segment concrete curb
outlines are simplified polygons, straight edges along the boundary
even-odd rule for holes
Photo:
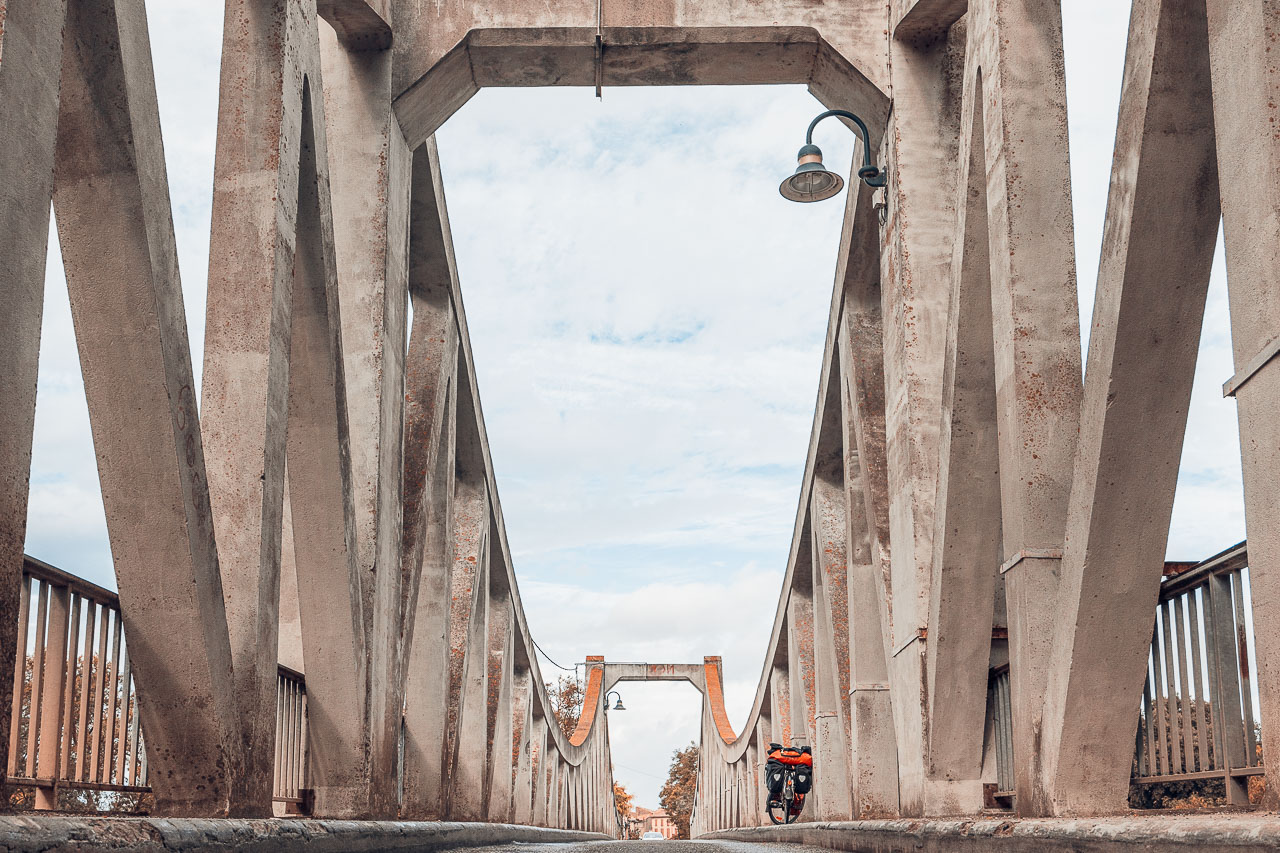
[[[63,851],[136,851],[140,853],[168,853],[193,850],[276,851],[305,850],[309,853],[376,853],[405,850],[432,851],[514,843],[546,843],[608,840],[608,836],[595,833],[501,824],[394,821],[362,821],[311,819],[263,819],[259,820],[36,816],[0,816],[0,850],[16,853],[59,853]]]
[[[698,838],[759,843],[800,843],[838,850],[874,853],[954,853],[958,851],[997,851],[1001,853],[1040,853],[1044,851],[1071,851],[1075,853],[1103,853],[1107,851],[1149,851],[1194,850],[1198,853],[1235,853],[1280,850],[1280,817],[1274,814],[1234,813],[1115,817],[1092,819],[873,820],[852,822],[821,822],[725,830],[704,834]]]

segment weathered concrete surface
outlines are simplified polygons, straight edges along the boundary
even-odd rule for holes
[[[638,663],[606,663],[605,672],[605,692],[612,691],[619,682],[678,681],[685,681],[691,684],[702,693],[706,692],[705,664],[660,664]]]
[[[893,0],[890,4],[890,31],[894,38],[905,41],[920,41],[940,37],[968,11],[968,0]]]
[[[239,769],[233,778],[231,815],[270,816],[276,713],[276,670],[280,562],[294,262],[297,244],[303,98],[309,96],[312,122],[323,125],[318,39],[313,7],[277,0],[265,5],[228,3],[224,31],[214,189],[201,415],[213,512],[234,667],[235,695],[239,708]],[[328,151],[316,151],[314,171],[301,179],[328,183]],[[332,225],[318,238],[331,237],[320,250],[332,254]]]
[[[889,45],[894,104],[884,157],[889,175],[885,226],[881,228],[880,277],[882,301],[885,435],[888,537],[882,543],[890,564],[883,591],[889,602],[885,641],[898,759],[900,809],[903,814],[947,813],[957,811],[946,785],[933,785],[926,770],[925,663],[942,404],[942,387],[956,202],[955,177],[965,32],[954,27],[947,38],[920,45],[894,40]]]
[[[1133,9],[1108,210],[1094,309],[1079,440],[1072,487],[1052,659],[1046,695],[1042,746],[1052,811],[1057,814],[1114,812],[1126,808],[1136,724],[1133,699],[1143,688],[1151,639],[1150,624],[1134,615],[1156,610],[1219,216],[1215,138],[1211,111],[1186,109],[1187,103],[1207,103],[1211,97],[1207,24],[1203,3],[1138,0]]]
[[[140,705],[152,778],[166,780],[157,790],[157,806],[162,812],[223,814],[235,761],[226,747],[235,728],[231,659],[198,418],[144,4],[139,0],[83,0],[70,5],[62,52],[62,78],[54,188],[54,203],[121,605],[127,615],[129,653],[138,691],[147,697]]]
[[[966,86],[962,103],[956,211],[957,224],[953,239],[940,438],[937,498],[935,508],[926,665],[927,772],[952,786],[953,813],[973,813],[982,807],[982,753],[992,624],[983,616],[993,613],[1001,554],[1001,516],[994,344],[987,204],[987,176],[982,116],[983,94],[980,77]]]
[[[1275,358],[1256,364],[1280,328],[1280,157],[1280,68],[1275,50],[1280,34],[1280,5],[1274,2],[1236,3],[1229,0],[1207,0],[1215,131],[1218,155],[1228,287],[1240,435],[1256,641],[1263,749],[1269,755],[1280,755],[1280,621],[1280,523],[1280,397],[1280,369]],[[1280,762],[1273,760],[1267,767],[1268,789],[1272,797],[1280,796]]]
[[[366,752],[369,724],[365,691],[352,688],[368,679],[360,569],[356,557],[356,528],[351,485],[350,440],[338,283],[328,188],[318,161],[327,149],[324,124],[315,120],[320,93],[309,86],[304,91],[300,152],[301,156],[290,335],[287,442],[288,468],[289,508],[307,692],[309,787],[314,791],[316,815],[370,816]]]
[[[890,563],[883,334],[880,279],[879,234],[871,189],[858,182],[847,199],[833,301],[839,304],[839,331],[836,339],[843,376],[840,381],[843,466],[847,513],[850,729],[852,805],[854,818],[882,817],[898,813],[898,758],[889,688],[888,659],[891,624],[888,574]]]
[[[599,72],[604,86],[629,85],[807,83],[817,98],[832,107],[848,108],[867,119],[876,145],[887,110],[884,52],[885,9],[881,0],[858,0],[818,5],[802,0],[782,0],[745,4],[728,0],[606,0],[598,7],[593,0],[543,4],[514,0],[398,4],[395,11],[396,111],[411,145],[421,143],[483,86],[594,85],[597,81],[595,35],[602,26],[605,47]]]
[[[1111,851],[1150,851],[1191,850],[1207,853],[1275,850],[1280,844],[1280,824],[1272,814],[1216,814],[1141,816],[1083,820],[1057,820],[1053,819],[899,820],[799,824],[730,830],[698,837],[713,840],[808,844],[830,849],[876,853],[954,853],[958,851],[993,851],[997,853],[1041,853],[1045,851],[1070,851],[1074,853],[1107,853]]]
[[[458,327],[452,303],[456,267],[433,139],[414,153],[411,217],[409,286],[413,305],[413,321],[406,366],[403,520],[401,577],[404,586],[402,634],[408,657],[405,666],[406,691],[415,700],[406,704],[405,721],[403,815],[417,819],[442,817],[446,763],[443,754],[448,704],[450,596],[454,546],[454,514],[458,385]]]
[[[13,853],[60,853],[74,851],[117,851],[126,853],[172,853],[176,851],[260,851],[264,853],[285,853],[294,849],[311,853],[381,853],[385,851],[432,851],[515,843],[566,843],[608,839],[597,833],[497,824],[435,823],[430,822],[273,819],[253,820],[202,819],[39,817],[0,816],[0,848]]]
[[[51,196],[65,2],[42,0],[8,0],[0,5],[0,113],[6,117],[0,127],[0,261],[0,383],[0,613],[15,615],[0,621],[0,698],[0,755],[7,767],[12,709],[7,699],[12,693],[27,512],[49,221],[48,207]],[[0,796],[6,795],[0,782]]]
[[[1016,790],[1021,814],[1046,813],[1044,769],[1040,757],[1042,703],[1054,645],[1048,627],[1057,615],[1058,577],[1080,418],[1082,378],[1067,134],[1067,112],[1061,12],[1058,3],[1029,4],[1011,0],[974,0],[968,18],[970,42],[965,65],[965,88],[971,89],[981,73],[994,355],[1000,474],[1001,521],[1012,688]]]
[[[398,744],[403,697],[404,634],[402,630],[401,521],[404,466],[404,396],[407,307],[409,204],[411,154],[391,110],[391,52],[367,49],[380,43],[389,1],[329,0],[318,7],[338,31],[319,25],[320,58],[325,78],[324,103],[328,137],[336,253],[342,308],[342,356],[346,378],[357,558],[361,582],[368,674],[368,815],[388,817],[396,815]],[[327,815],[348,816],[339,803],[318,804]]]

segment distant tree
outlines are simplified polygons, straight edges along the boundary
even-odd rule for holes
[[[629,837],[631,828],[631,820],[634,814],[634,796],[625,789],[625,787],[615,781],[613,787],[616,809],[621,818],[623,826]]]
[[[547,682],[546,687],[552,706],[552,710],[559,728],[566,737],[570,737],[576,728],[581,714],[584,695],[583,685],[575,677],[560,676],[556,683]]]
[[[677,838],[689,839],[689,826],[694,798],[699,758],[699,749],[696,743],[692,743],[684,749],[674,751],[668,779],[660,791],[659,801],[661,805],[677,828]]]

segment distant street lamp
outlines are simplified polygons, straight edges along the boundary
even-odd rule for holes
[[[617,695],[618,697],[616,704],[612,710],[619,711],[624,711],[627,709],[623,706],[620,694],[618,691],[609,691],[606,695],[604,703],[605,709],[607,712],[609,708],[608,704],[610,695]]]
[[[806,143],[797,154],[798,166],[794,174],[787,177],[780,185],[780,194],[789,200],[805,203],[825,200],[838,194],[845,183],[839,174],[826,170],[822,164],[822,152],[813,142],[813,132],[819,122],[833,115],[851,120],[861,132],[864,161],[857,174],[868,186],[877,188],[886,186],[888,176],[871,161],[868,131],[866,125],[857,115],[845,110],[829,110],[817,116],[810,124],[806,134]]]

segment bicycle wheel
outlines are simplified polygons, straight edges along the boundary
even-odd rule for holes
[[[802,800],[793,792],[790,798],[786,803],[786,823],[789,824],[793,823],[798,819],[802,804]]]

